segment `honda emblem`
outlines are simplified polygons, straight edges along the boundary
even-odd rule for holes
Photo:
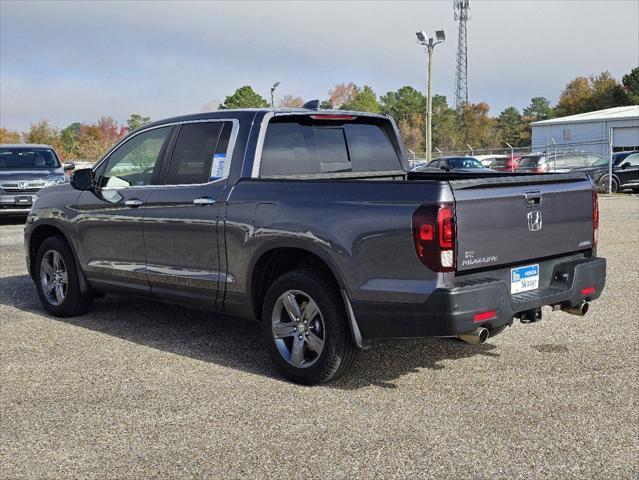
[[[540,211],[532,211],[527,214],[528,224],[528,229],[531,231],[539,231],[542,227],[542,215]]]

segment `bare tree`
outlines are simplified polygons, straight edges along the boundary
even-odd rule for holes
[[[203,113],[209,112],[213,112],[219,110],[220,105],[220,101],[213,100],[206,103],[201,107],[200,111]]]
[[[294,97],[291,93],[283,96],[279,103],[279,108],[300,108],[304,105],[304,100],[300,97]]]
[[[346,104],[351,103],[359,92],[359,88],[352,82],[347,83],[340,83],[335,85],[329,92],[329,100],[334,108],[339,108]]]

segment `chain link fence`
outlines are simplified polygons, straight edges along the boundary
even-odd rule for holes
[[[613,151],[611,138],[598,138],[572,142],[565,142],[557,143],[550,137],[547,143],[543,145],[520,147],[501,146],[486,148],[474,148],[469,144],[466,149],[452,150],[441,150],[435,147],[431,155],[431,161],[446,157],[473,157],[481,161],[485,166],[490,168],[491,164],[500,159],[511,159],[517,165],[513,171],[524,170],[534,173],[555,172],[564,172],[586,167],[596,172],[588,172],[594,180],[598,183],[600,191],[611,192],[612,188],[612,175],[611,177]],[[407,150],[407,158],[412,169],[426,164],[426,153]],[[524,168],[524,164],[530,167],[532,163],[540,168]],[[522,157],[524,161],[522,166]]]

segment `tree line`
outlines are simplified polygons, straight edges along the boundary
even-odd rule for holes
[[[96,123],[86,124],[75,122],[61,130],[50,125],[49,121],[44,119],[32,124],[27,132],[20,132],[0,127],[0,143],[24,143],[45,144],[53,146],[58,153],[65,159],[69,160],[82,159],[94,160],[99,158],[111,147],[125,136],[128,132],[140,127],[149,122],[151,117],[136,114],[132,114],[127,121],[127,125],[120,125],[112,117],[101,117]]]
[[[467,150],[467,144],[474,148],[503,148],[506,142],[515,147],[525,147],[531,144],[531,122],[619,106],[639,104],[639,67],[635,67],[618,82],[608,71],[588,77],[578,77],[567,83],[554,107],[546,97],[533,97],[528,106],[521,111],[514,107],[508,107],[497,116],[490,116],[490,107],[486,102],[464,104],[458,109],[452,109],[444,95],[433,95],[433,146],[443,151]],[[425,143],[425,95],[408,85],[379,96],[367,84],[362,87],[350,82],[337,84],[328,91],[328,97],[322,101],[321,107],[327,109],[340,109],[389,114],[395,119],[407,148],[415,152],[423,152]],[[53,145],[65,159],[96,159],[129,132],[149,122],[151,118],[133,113],[124,125],[119,125],[112,117],[104,117],[92,124],[73,123],[62,130],[52,127],[46,119],[31,125],[29,131],[23,133],[0,127],[0,143],[41,143]],[[243,108],[267,108],[270,104],[249,85],[239,88],[220,105],[211,102],[204,105],[203,110]],[[279,99],[278,106],[284,108],[301,107],[305,102],[301,97],[288,94]]]
[[[467,150],[467,143],[474,148],[503,147],[506,142],[515,147],[525,147],[531,144],[531,122],[619,106],[639,104],[639,66],[617,81],[608,71],[588,77],[578,77],[568,83],[554,106],[547,98],[539,96],[531,99],[530,104],[521,111],[515,107],[507,107],[496,117],[490,116],[490,107],[486,102],[464,104],[457,110],[449,106],[446,96],[433,94],[433,146],[445,151]],[[416,152],[424,152],[425,138],[425,95],[411,86],[405,86],[378,97],[371,87],[367,85],[360,87],[351,82],[338,84],[328,91],[328,98],[322,101],[321,107],[389,114],[395,119],[407,148]],[[270,104],[249,86],[243,86],[227,97],[219,108],[255,108],[266,107]],[[304,99],[286,94],[278,103],[278,107],[302,107]]]

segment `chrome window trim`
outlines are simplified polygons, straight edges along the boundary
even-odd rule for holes
[[[199,123],[228,122],[232,123],[232,128],[226,152],[226,158],[229,159],[233,152],[238,134],[239,130],[239,120],[235,118],[221,119],[208,119],[192,120],[173,122],[152,126],[144,129],[124,139],[109,150],[107,154],[97,163],[92,168],[93,171],[97,170],[103,163],[107,161],[116,150],[135,137],[139,135],[159,128],[170,127],[180,125]],[[174,187],[197,186],[203,186],[218,183],[227,180],[230,171],[231,161],[229,161],[225,164],[224,175],[222,178],[207,182],[194,184],[163,184],[134,186],[112,187],[104,187],[100,190],[120,190],[132,188],[155,188]]]
[[[260,127],[260,129],[255,151],[252,168],[251,177],[255,179],[259,178],[260,169],[261,167],[262,153],[267,127],[270,120],[274,117],[275,113],[271,111],[266,114],[263,118]],[[305,114],[309,114],[306,111]]]

